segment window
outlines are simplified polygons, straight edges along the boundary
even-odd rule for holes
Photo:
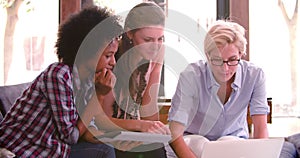
[[[14,7],[9,8],[1,7],[0,17],[2,21],[0,25],[1,42],[0,46],[0,73],[2,74],[0,80],[0,85],[6,85],[15,84],[32,81],[47,65],[57,60],[54,50],[58,25],[59,13],[58,9],[59,5],[58,0],[23,0],[21,1],[14,1]],[[13,8],[18,8],[15,10],[11,9]]]
[[[175,92],[175,90],[180,72],[186,67],[188,63],[194,62],[201,59],[204,59],[203,46],[200,41],[202,37],[204,37],[207,26],[215,20],[216,16],[216,1],[197,2],[193,0],[182,1],[176,2],[168,0],[164,0],[166,14],[165,45],[165,63],[163,72],[164,80],[163,86],[164,90],[164,97],[171,98]],[[120,14],[125,17],[127,12],[136,4],[142,2],[142,0],[129,1],[119,0],[110,0],[104,1],[94,0],[95,4],[107,6],[113,10],[118,14]]]
[[[286,18],[291,21],[296,6],[294,1],[290,0],[282,1],[287,13],[287,17],[284,16],[283,11],[278,4],[278,1],[262,1],[254,0],[249,2],[249,29],[250,51],[249,55],[251,61],[261,66],[265,70],[267,79],[267,88],[268,96],[272,97],[273,107],[273,116],[300,116],[300,90],[299,92],[300,85],[299,64],[299,56],[300,31],[299,18],[293,20],[298,20],[298,25],[294,27],[297,28],[298,32],[292,32],[292,23],[287,23]],[[293,52],[296,56],[290,56]],[[291,45],[295,45],[292,49]]]

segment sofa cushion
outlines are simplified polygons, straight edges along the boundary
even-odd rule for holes
[[[297,151],[299,156],[300,156],[300,133],[295,133],[297,134],[294,134],[290,136],[289,136],[285,139],[289,142],[290,142],[295,145]]]
[[[25,83],[14,85],[0,86],[0,111],[3,117],[5,116],[5,115],[14,103],[16,100],[22,93],[30,84],[28,81],[27,83]]]

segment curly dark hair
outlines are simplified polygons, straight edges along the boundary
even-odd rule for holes
[[[120,21],[120,17],[112,14],[107,8],[103,8],[96,6],[92,6],[86,8],[82,10],[78,13],[73,15],[66,21],[60,25],[58,32],[58,37],[57,41],[55,45],[56,49],[56,53],[58,57],[59,61],[71,66],[74,65],[75,60],[79,59],[86,62],[86,59],[94,58],[96,54],[100,47],[107,43],[113,38],[119,36],[123,33],[123,29],[119,22]],[[79,48],[86,38],[88,34],[94,37],[94,40],[90,40],[88,46],[88,50],[84,50],[83,53],[78,53]]]

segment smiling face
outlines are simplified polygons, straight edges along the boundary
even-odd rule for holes
[[[135,50],[136,51],[140,54],[141,57],[147,60],[152,60],[157,56],[160,51],[161,48],[164,41],[164,28],[155,26],[156,27],[146,27],[142,28],[132,31],[127,32],[127,35],[128,37],[133,43]]]
[[[213,74],[217,82],[220,84],[228,82],[231,78],[232,80],[236,72],[238,66],[237,65],[233,66],[229,66],[228,63],[224,63],[224,61],[235,61],[239,59],[241,59],[242,55],[243,54],[239,53],[239,49],[233,44],[227,44],[226,46],[220,47],[216,50],[211,52],[210,54],[206,54],[208,59],[208,62],[211,68]],[[223,65],[219,66],[214,64],[212,60],[219,61],[221,60],[223,63]]]

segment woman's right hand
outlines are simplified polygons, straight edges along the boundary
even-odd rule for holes
[[[141,132],[146,132],[160,134],[164,134],[168,135],[170,134],[170,130],[169,130],[168,126],[167,126],[163,123],[160,121],[153,121],[143,120],[141,127]]]
[[[105,95],[109,92],[111,91],[115,84],[116,80],[116,78],[112,71],[109,69],[104,68],[104,69],[100,71],[95,73],[95,85],[97,92],[97,94],[101,95]]]
[[[113,141],[115,142],[110,142],[110,144],[111,144],[117,149],[123,151],[128,151],[142,144],[142,142],[134,141]]]

